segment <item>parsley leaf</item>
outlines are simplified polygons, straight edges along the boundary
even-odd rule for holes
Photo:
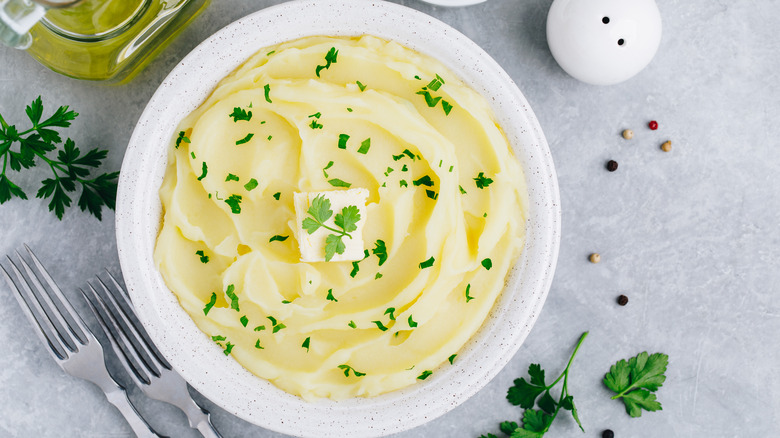
[[[431,374],[432,376],[432,371],[430,370],[425,370],[416,378],[420,380],[424,380],[427,379]]]
[[[371,145],[371,141],[370,138],[368,138],[362,142],[357,152],[361,154],[366,154],[369,150]]]
[[[244,185],[245,190],[250,191],[256,188],[257,187],[259,183],[258,182],[255,178],[251,178],[249,182]]]
[[[476,187],[480,189],[483,189],[487,187],[492,183],[493,183],[493,179],[485,177],[483,172],[479,172],[478,176],[475,178],[473,178],[475,182]]]
[[[317,77],[320,77],[321,70],[325,69],[329,69],[332,63],[337,63],[338,50],[334,47],[330,47],[332,48],[327,52],[325,56],[325,60],[326,64],[321,66],[319,65],[316,67],[315,72]]]
[[[350,233],[357,229],[357,223],[360,219],[360,214],[357,206],[350,206],[344,207],[340,213],[336,214],[334,220],[334,224],[342,230],[336,229],[325,224],[325,223],[333,214],[330,201],[322,195],[318,195],[313,201],[307,212],[310,217],[305,218],[302,223],[302,228],[306,230],[309,234],[313,234],[321,227],[338,234],[330,234],[326,237],[325,254],[325,260],[329,262],[336,253],[343,254],[346,248],[342,238],[345,236],[351,238]]]
[[[450,103],[445,100],[441,100],[441,104],[443,109],[445,113],[445,115],[449,115],[453,107]]]
[[[338,147],[338,148],[343,149],[347,149],[347,142],[350,137],[349,135],[345,134],[339,134]]]
[[[208,315],[209,311],[213,308],[216,303],[217,295],[213,292],[211,295],[210,300],[205,306],[203,310],[204,311],[204,315]]]
[[[334,161],[329,161],[329,162],[323,169],[323,173],[326,179],[327,178],[330,177],[326,171],[334,165]]]
[[[328,293],[326,299],[327,300],[335,302],[338,302],[338,299],[335,298],[332,293],[333,289],[332,288],[328,290]]]
[[[343,254],[346,248],[344,243],[341,237],[334,234],[330,234],[326,237],[325,254],[325,260],[329,262],[336,253]]]
[[[235,345],[228,341],[225,347],[224,353],[227,357],[230,354],[234,346]]]
[[[312,218],[306,218],[303,222],[303,228],[307,230],[309,234],[313,234],[320,226],[324,226],[324,222],[328,220],[333,214],[330,201],[323,195],[318,195],[312,202],[307,212]]]
[[[310,337],[307,337],[302,344],[301,347],[307,349],[307,353],[309,351],[310,347]]]
[[[371,252],[379,258],[378,266],[380,266],[388,259],[388,255],[386,245],[383,240],[380,239],[375,242],[375,248]]]
[[[421,95],[425,98],[426,104],[430,107],[435,107],[437,103],[441,100],[441,96],[435,97],[435,98],[431,95],[429,91],[425,90],[421,90],[421,91],[416,92],[416,94]]]
[[[342,208],[342,213],[336,214],[334,219],[334,223],[341,228],[347,233],[357,230],[357,223],[361,218],[358,207],[353,205]]]
[[[363,84],[359,81],[356,81],[356,83],[358,86],[361,92],[363,92],[366,88],[367,86]]]
[[[347,188],[351,187],[351,183],[349,183],[337,178],[329,180],[328,179],[328,183],[335,187],[343,187]]]
[[[224,200],[225,203],[229,205],[233,214],[241,214],[241,209],[240,204],[242,200],[242,195],[232,194],[229,198]]]
[[[240,311],[239,304],[239,299],[235,292],[235,287],[233,284],[229,284],[227,288],[225,293],[231,300],[230,308],[231,308],[237,311]]]
[[[246,315],[242,315],[240,319],[240,323],[241,323],[243,327],[246,327],[248,323],[248,318]]]
[[[189,144],[191,143],[191,140],[187,137],[185,135],[185,131],[180,131],[176,140],[175,145],[175,147],[177,150],[182,142]]]
[[[361,377],[367,375],[364,373],[359,372],[350,366],[346,364],[343,364],[338,366],[338,368],[343,370],[345,376],[349,378],[349,372],[352,371],[355,377]]]
[[[668,356],[659,352],[649,356],[647,352],[643,352],[628,360],[621,360],[610,367],[610,372],[606,374],[603,383],[616,394],[612,399],[622,398],[626,408],[626,412],[632,417],[640,417],[643,409],[650,412],[661,410],[661,405],[656,399],[654,392],[660,388],[666,379],[665,374],[668,364]]]
[[[194,253],[199,256],[200,256],[200,261],[205,264],[209,262],[209,257],[204,254],[206,253],[202,250],[199,250]]]
[[[247,111],[239,107],[235,107],[229,117],[233,118],[234,123],[240,120],[245,121],[250,121],[252,117],[252,111],[247,112]]]
[[[239,181],[239,177],[234,174],[230,173],[226,176],[225,182],[234,181]]]

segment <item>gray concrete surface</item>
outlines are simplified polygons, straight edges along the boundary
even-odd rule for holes
[[[780,1],[658,0],[665,28],[660,50],[651,64],[633,80],[611,87],[587,86],[569,77],[556,65],[546,45],[545,19],[551,0],[492,0],[468,8],[446,9],[411,0],[400,2],[438,18],[469,36],[495,58],[516,81],[534,109],[548,139],[558,169],[563,207],[563,235],[558,268],[547,302],[534,329],[511,363],[479,393],[445,416],[395,438],[476,437],[485,432],[498,433],[498,421],[519,419],[521,411],[505,402],[505,389],[535,361],[557,375],[582,331],[591,331],[575,362],[570,384],[586,433],[582,434],[570,418],[557,419],[547,437],[598,437],[605,428],[613,429],[617,437],[780,437],[780,268],[780,124],[780,39],[777,35]],[[81,114],[68,133],[82,148],[101,147],[111,151],[105,168],[119,169],[128,138],[146,102],[175,63],[203,39],[235,19],[276,1],[220,0],[213,4],[130,85],[114,87],[72,80],[50,72],[23,53],[0,46],[0,112],[11,124],[24,122],[23,107],[40,94],[47,105],[68,104]],[[93,386],[64,374],[45,351],[3,283],[0,290],[0,437],[123,437],[133,435],[125,422]],[[60,223],[38,199],[0,205],[0,254],[10,253],[28,241],[70,295],[103,267],[119,272],[112,213],[101,222],[72,208]],[[667,381],[657,394],[664,410],[630,419],[600,382],[612,362],[646,350],[670,355]],[[134,390],[131,397],[158,430],[173,437],[196,437],[197,433],[187,428],[184,416],[168,405],[148,400]],[[281,436],[244,422],[206,401],[224,437],[276,437]],[[22,174],[17,181],[33,193],[47,172],[42,168]],[[635,138],[628,142],[619,136],[624,127],[634,129]],[[621,163],[614,174],[603,169],[609,158]],[[601,264],[589,264],[586,256],[594,251],[602,254]],[[660,152],[659,145],[668,139],[674,143],[671,153]],[[631,300],[624,308],[614,303],[620,293]],[[657,132],[645,128],[651,118],[660,122]]]

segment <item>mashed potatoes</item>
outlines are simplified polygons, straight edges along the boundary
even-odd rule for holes
[[[165,214],[155,250],[155,259],[165,281],[198,326],[221,349],[253,373],[304,399],[374,396],[420,382],[458,359],[457,352],[481,326],[504,285],[505,277],[523,248],[526,194],[523,174],[486,102],[437,61],[391,42],[367,36],[351,38],[309,37],[262,50],[223,80],[201,107],[183,120],[172,143],[170,164],[160,191]],[[293,193],[342,190],[348,187],[369,190],[362,230],[365,259],[355,262],[302,262],[296,236],[298,228],[293,202]]]

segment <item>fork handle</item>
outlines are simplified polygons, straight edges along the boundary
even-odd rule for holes
[[[197,405],[192,399],[188,397],[188,401],[184,401],[184,406],[179,406],[183,410],[187,417],[191,427],[197,429],[204,438],[222,438],[211,422],[211,418],[209,412]]]
[[[124,389],[116,387],[108,390],[104,389],[105,395],[109,402],[117,408],[124,417],[136,435],[140,438],[161,438],[141,416],[130,402]]]

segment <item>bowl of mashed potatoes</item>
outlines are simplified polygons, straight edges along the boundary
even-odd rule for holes
[[[529,105],[508,75],[481,49],[457,31],[425,14],[387,2],[315,1],[288,2],[241,18],[199,45],[169,75],[152,98],[137,125],[123,163],[117,203],[117,241],[125,280],[140,318],[160,350],[193,387],[231,413],[267,429],[304,437],[382,436],[414,427],[454,409],[490,381],[516,352],[536,320],[552,281],[560,235],[560,209],[555,172],[544,136]]]

